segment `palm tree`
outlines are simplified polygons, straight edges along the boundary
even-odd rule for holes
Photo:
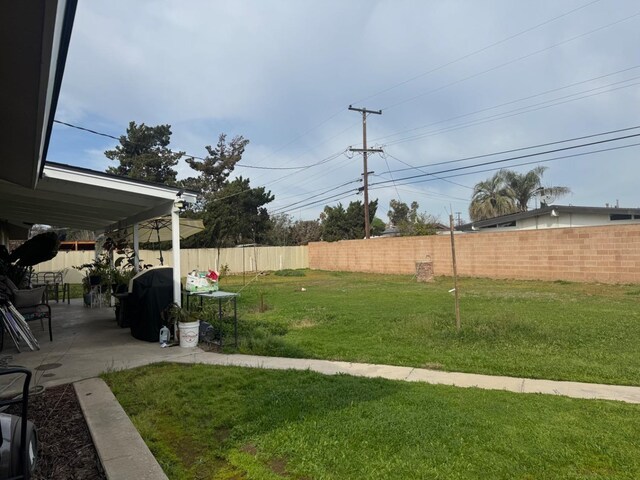
[[[477,221],[516,212],[517,210],[512,191],[508,187],[505,181],[505,175],[507,172],[500,170],[492,177],[475,185],[471,202],[469,209],[469,214],[472,221]]]
[[[538,166],[533,169],[523,174],[508,170],[504,170],[504,180],[506,185],[510,191],[518,211],[527,211],[529,201],[537,195],[542,196],[554,196],[552,197],[563,196],[572,192],[568,187],[542,187],[542,176],[548,167]]]

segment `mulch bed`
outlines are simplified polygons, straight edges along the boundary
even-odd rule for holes
[[[28,417],[36,427],[39,439],[38,461],[36,471],[32,478],[37,480],[54,479],[83,480],[101,480],[106,479],[75,393],[73,385],[68,384],[49,388],[42,393],[30,396],[29,400]],[[21,406],[17,405],[10,408],[5,413],[20,414]]]

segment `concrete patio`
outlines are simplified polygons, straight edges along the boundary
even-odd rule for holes
[[[0,362],[4,364],[22,366],[32,370],[34,375],[32,385],[52,386],[94,377],[105,371],[130,368],[161,361],[170,361],[192,353],[192,349],[183,349],[179,347],[161,348],[157,342],[147,342],[138,340],[132,337],[129,328],[118,328],[113,307],[89,308],[84,307],[80,299],[72,299],[70,304],[51,302],[53,341],[49,342],[48,331],[41,328],[39,321],[28,322],[41,347],[39,351],[30,351],[21,345],[21,353],[17,351],[10,338],[5,334],[4,347],[0,355]],[[3,390],[3,382],[9,382],[0,378],[0,390]]]

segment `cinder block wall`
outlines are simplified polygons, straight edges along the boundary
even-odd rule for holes
[[[613,283],[640,283],[640,225],[615,225],[603,227],[588,227],[464,234],[455,235],[458,275],[473,277],[554,280]],[[415,261],[422,261],[431,256],[435,275],[452,275],[450,236],[386,238],[332,242],[309,243],[309,265],[311,269],[381,273],[415,274]]]

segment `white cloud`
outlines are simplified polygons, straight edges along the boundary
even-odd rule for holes
[[[221,132],[243,135],[251,140],[243,163],[276,166],[311,164],[362,141],[358,114],[346,110],[348,103],[386,111],[369,119],[369,136],[372,140],[633,66],[638,63],[639,16],[538,53],[533,53],[637,13],[634,1],[598,2],[464,59],[458,59],[587,3],[580,0],[528,2],[459,0],[443,2],[345,0],[341,1],[253,0],[130,1],[98,0],[79,3],[57,118],[113,134],[122,134],[130,120],[150,124],[171,123],[173,146],[201,156]],[[640,88],[636,86],[508,118],[438,133],[388,147],[389,153],[411,164],[426,164],[635,125]],[[573,188],[572,203],[599,205],[619,197],[622,205],[638,205],[633,180],[640,172],[634,160],[637,148],[586,158],[548,163],[547,181]],[[289,171],[237,170],[274,192],[280,206],[313,194],[361,176],[361,159],[340,157],[326,164],[293,174]],[[379,216],[384,218],[390,199],[400,195],[404,201],[419,200],[421,207],[439,214],[450,205],[465,212],[469,189],[436,181],[396,189],[392,186],[371,193],[380,197]],[[64,133],[61,126],[55,133],[50,156],[91,167],[103,166],[104,139],[78,141],[78,137]],[[434,132],[465,122],[639,75],[640,69],[530,100],[408,133]],[[470,186],[490,173],[451,179]],[[383,159],[373,156],[371,165],[378,175],[388,168]],[[306,209],[303,215],[315,217],[321,205]],[[391,170],[403,167],[395,159],[387,158]],[[185,164],[180,165],[180,177],[190,174]]]

